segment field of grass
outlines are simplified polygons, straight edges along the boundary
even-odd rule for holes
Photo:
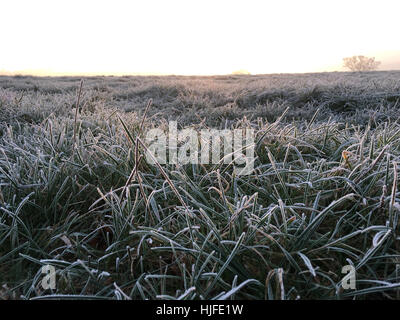
[[[79,95],[80,77],[39,78],[24,76],[0,77],[0,299],[44,299],[55,298],[112,299],[400,299],[400,259],[398,169],[400,153],[400,72],[372,72],[368,73],[329,73],[290,75],[189,77],[86,77]],[[256,135],[256,156],[254,173],[246,176],[234,176],[230,165],[165,165],[161,168],[147,164],[143,156],[145,151],[140,142],[149,128],[166,128],[170,120],[176,120],[180,128],[254,128]],[[56,289],[43,290],[41,269],[45,264],[56,268]],[[352,265],[356,271],[356,289],[344,289],[341,285],[344,265]],[[153,102],[144,118],[145,108],[150,98]]]

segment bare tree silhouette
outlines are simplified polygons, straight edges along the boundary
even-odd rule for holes
[[[343,66],[351,71],[360,71],[358,72],[367,71],[371,71],[376,70],[381,63],[381,62],[377,61],[376,62],[374,57],[369,58],[361,55],[357,56],[348,57],[343,59]]]

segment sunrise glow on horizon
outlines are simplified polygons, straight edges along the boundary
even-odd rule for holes
[[[252,73],[284,73],[334,71],[342,71],[342,58],[360,54],[374,56],[382,62],[381,69],[400,68],[400,45],[398,41],[398,16],[400,5],[398,1],[294,1],[190,1],[186,0],[156,1],[94,1],[2,0],[0,4],[0,28],[2,37],[0,55],[0,73],[23,72],[42,75],[103,74],[200,74],[228,74],[238,70],[247,70]]]

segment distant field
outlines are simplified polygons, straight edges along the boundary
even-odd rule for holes
[[[86,77],[79,96],[80,78],[69,77],[41,78],[26,76],[0,76],[0,299],[64,298],[68,295],[83,299],[400,299],[400,259],[398,169],[400,158],[400,72],[390,72],[259,75],[196,77],[171,76],[165,77]],[[254,173],[246,176],[234,176],[229,165],[177,165],[151,166],[143,159],[144,149],[137,143],[150,128],[166,128],[170,120],[176,120],[179,127],[231,129],[252,127],[256,133],[256,157]],[[45,264],[56,268],[56,285],[54,289],[43,289],[41,269]],[[342,268],[348,264],[355,269],[356,288],[344,289]],[[144,118],[145,108],[150,98],[153,102]]]

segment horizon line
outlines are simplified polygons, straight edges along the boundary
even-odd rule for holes
[[[135,73],[103,72],[86,72],[82,73],[76,72],[40,72],[33,70],[22,70],[14,71],[0,70],[0,76],[21,76],[44,77],[93,77],[97,76],[102,77],[108,77],[151,76],[178,76],[187,77],[196,76],[200,77],[221,76],[248,76],[286,74],[307,74],[330,73],[351,73],[354,71],[344,70],[317,71],[297,72],[283,72],[261,73],[245,73],[241,74],[234,71],[232,73],[200,74],[189,74],[169,73],[139,72]],[[400,69],[384,69],[380,70],[369,71],[371,72],[385,72],[400,71]]]

